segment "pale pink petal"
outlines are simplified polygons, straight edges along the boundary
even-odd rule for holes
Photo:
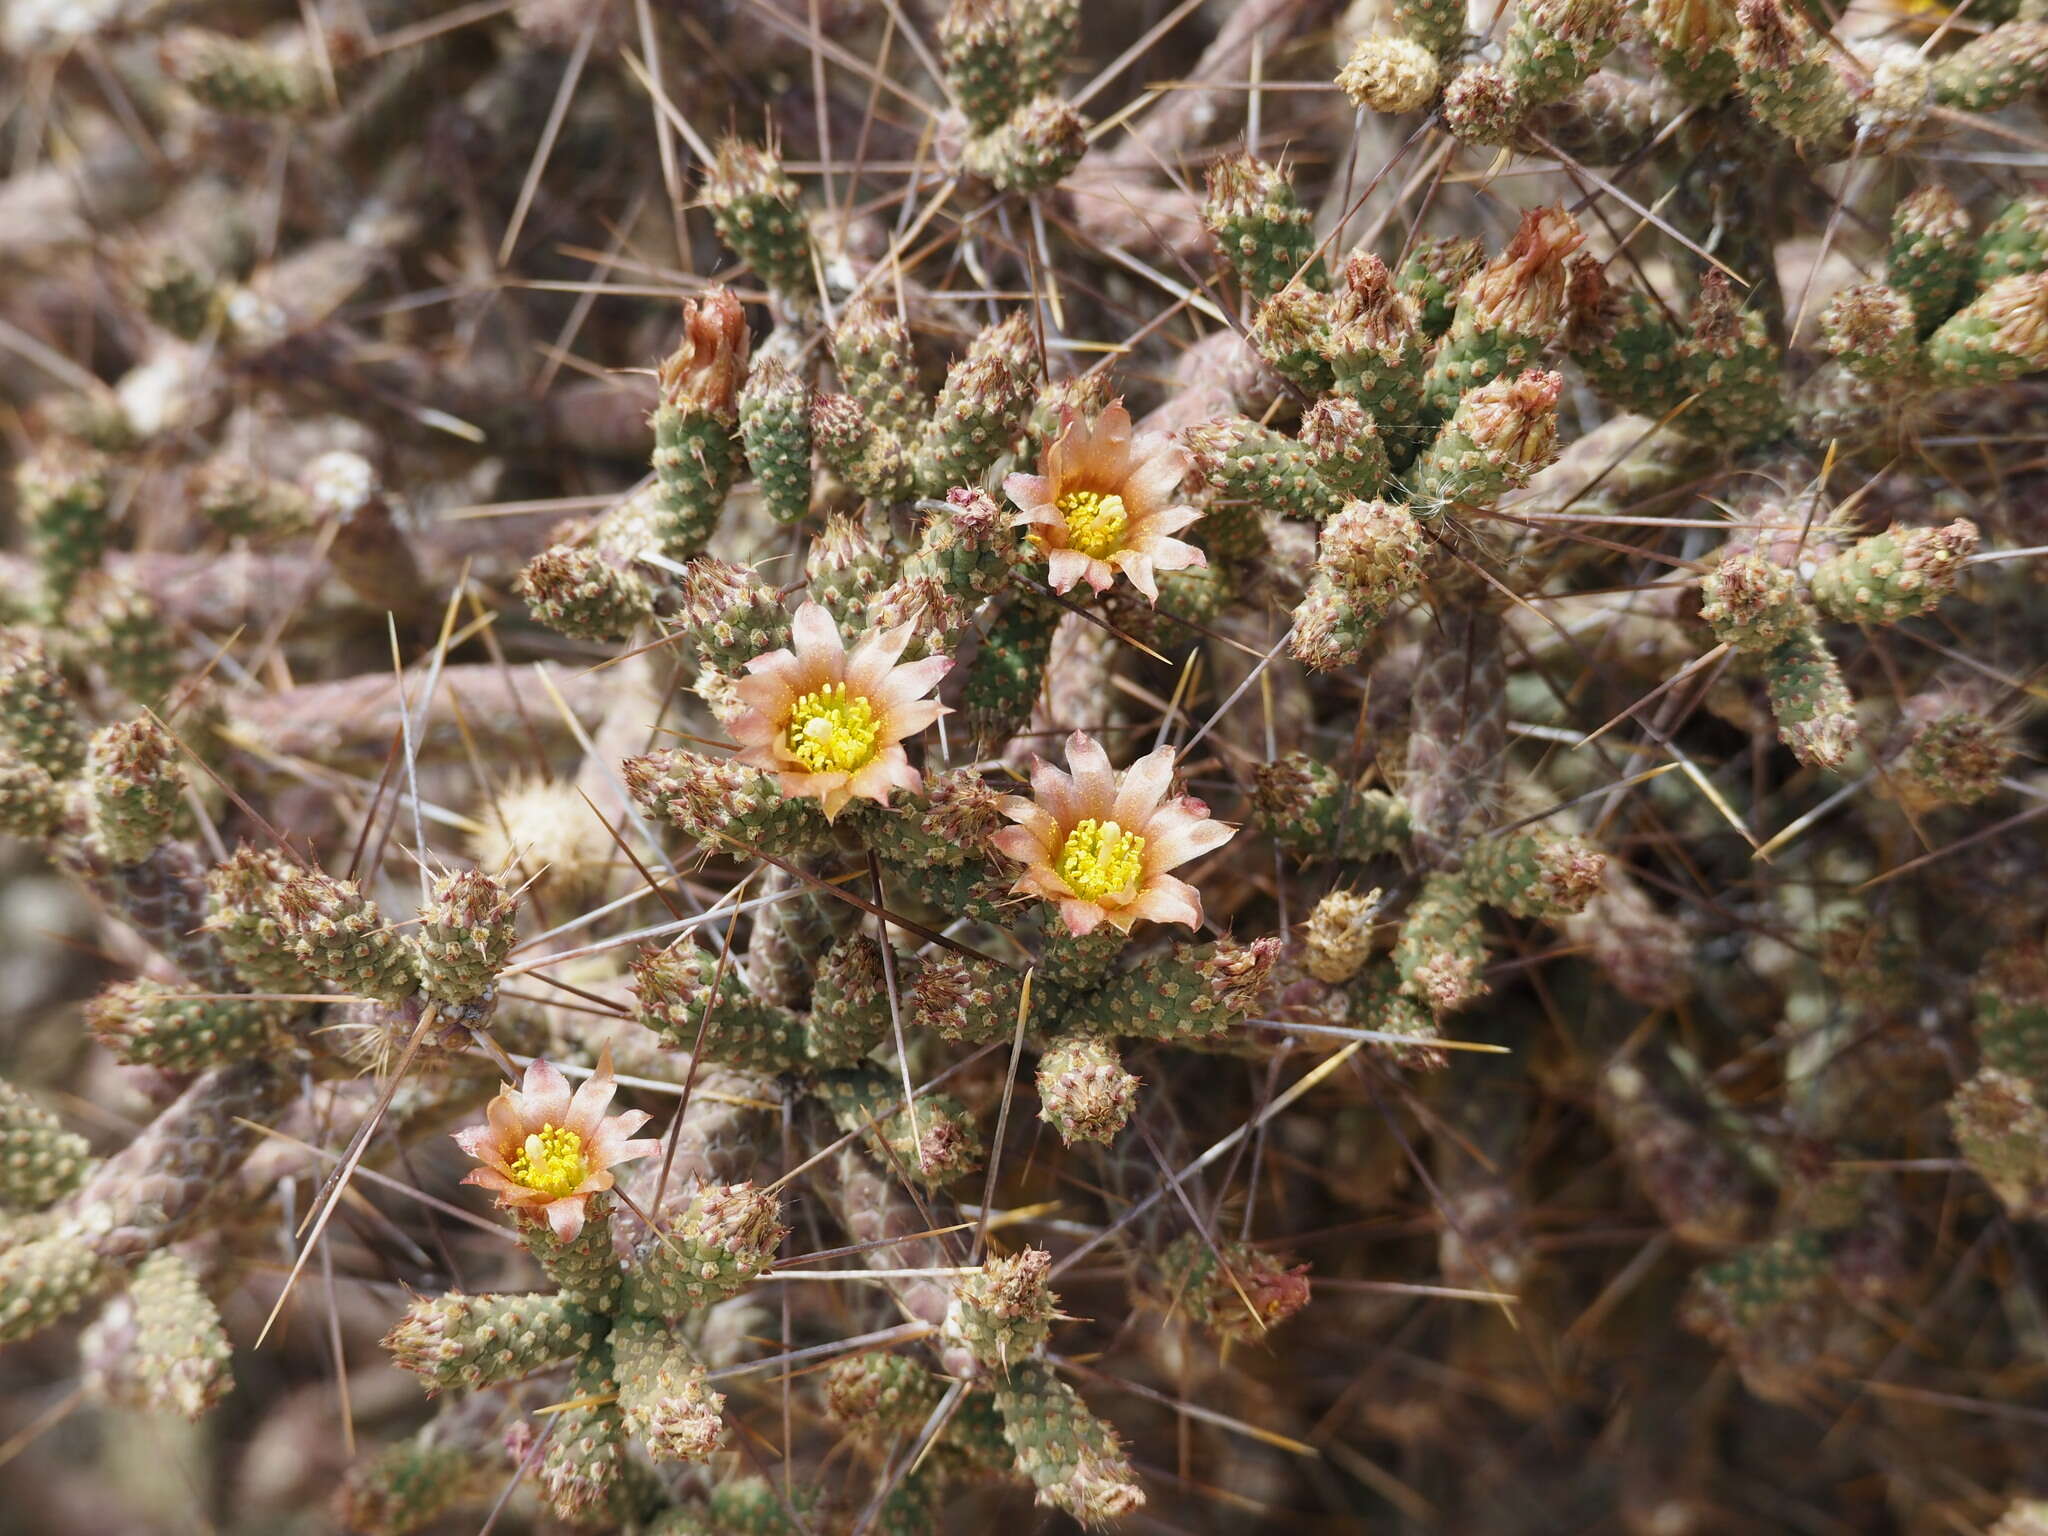
[[[1067,489],[1090,455],[1093,445],[1093,435],[1091,425],[1077,416],[1069,419],[1061,433],[1045,451],[1043,462],[1048,488],[1047,500],[1051,501]]]
[[[1224,845],[1235,835],[1235,828],[1209,818],[1203,803],[1190,797],[1161,808],[1146,831],[1147,843],[1144,860],[1148,872],[1169,870]],[[1200,808],[1200,815],[1187,810],[1191,806]]]
[[[1208,563],[1205,553],[1197,547],[1175,539],[1162,537],[1151,542],[1146,551],[1155,570],[1164,571],[1206,567]]]
[[[1172,746],[1161,746],[1137,760],[1125,772],[1114,802],[1114,818],[1121,827],[1150,837],[1148,823],[1170,790],[1174,771],[1176,752]]]
[[[1098,593],[1106,590],[1113,584],[1115,577],[1115,568],[1103,559],[1088,558],[1084,575],[1093,590]]]
[[[883,708],[881,695],[891,676],[899,650],[893,651],[871,646],[864,641],[849,654],[843,681],[849,696],[866,698],[879,714]],[[908,630],[913,626],[905,625],[898,628]]]
[[[486,1120],[497,1146],[502,1147],[515,1144],[523,1139],[526,1129],[519,1116],[515,1090],[508,1087],[486,1104]]]
[[[1019,823],[1018,827],[1004,829],[1004,834],[1015,831],[1021,831],[1049,856],[1058,850],[1064,839],[1064,830],[1054,816],[1031,801],[1011,797],[1010,801],[1001,807],[1009,818]]]
[[[1202,921],[1202,907],[1199,893],[1190,885],[1174,877],[1162,875],[1148,881],[1147,886],[1123,910],[1132,917],[1157,922],[1181,923],[1191,928],[1199,927]]]
[[[838,771],[814,773],[800,766],[789,768],[777,767],[778,788],[786,798],[821,798],[834,787],[842,785],[847,775]]]
[[[756,673],[732,679],[732,689],[735,697],[750,710],[772,722],[784,718],[800,693],[795,668]]]
[[[727,729],[736,743],[747,746],[763,746],[784,729],[782,722],[789,716],[786,706],[780,714],[772,714],[751,708],[733,720]]]
[[[822,811],[829,823],[836,821],[836,817],[854,797],[848,776],[838,775],[835,782],[824,789],[819,797]]]
[[[1127,549],[1114,553],[1111,558],[1115,567],[1123,572],[1131,583],[1147,600],[1156,604],[1158,592],[1151,558],[1141,550]]]
[[[896,668],[885,676],[878,687],[866,690],[867,695],[879,711],[892,712],[929,693],[951,671],[953,659],[943,655],[934,655]]]
[[[576,1090],[571,1100],[563,1125],[587,1141],[594,1137],[616,1090],[609,1041],[602,1049],[595,1069]]]
[[[787,685],[793,686],[804,665],[795,652],[785,647],[774,650],[752,658],[744,663],[744,670],[750,677],[766,679],[779,679]]]
[[[797,656],[808,661],[817,658],[843,658],[845,651],[838,627],[829,610],[815,601],[807,601],[799,607],[792,622],[793,650]]]
[[[644,1111],[630,1110],[604,1120],[587,1141],[585,1151],[586,1159],[595,1166],[608,1167],[638,1154],[623,1152],[624,1148],[638,1144],[627,1139],[651,1118]]]
[[[1197,508],[1186,505],[1174,505],[1162,509],[1147,520],[1142,532],[1148,537],[1160,537],[1175,533],[1201,520],[1204,514]]]
[[[1048,901],[1058,902],[1075,898],[1075,893],[1048,864],[1036,863],[1027,868],[1012,886],[1012,894],[1036,896]]]
[[[1002,829],[990,838],[990,846],[996,851],[1017,862],[1027,864],[1047,859],[1053,851],[1049,844],[1030,827],[1016,826]]]
[[[886,805],[895,789],[901,788],[913,794],[921,792],[922,780],[919,771],[910,765],[906,755],[900,747],[892,747],[882,752],[849,777],[847,787],[849,796],[870,799]]]
[[[1128,479],[1132,466],[1128,442],[1098,437],[1084,461],[1077,465],[1073,483],[1076,488],[1120,495]]]
[[[1067,755],[1075,790],[1076,814],[1073,821],[1089,818],[1099,820],[1112,820],[1117,791],[1116,778],[1105,749],[1089,735],[1076,731],[1067,741]]]
[[[479,1167],[469,1171],[460,1182],[465,1185],[472,1185],[490,1190],[501,1195],[514,1195],[524,1192],[524,1186],[519,1185],[507,1175],[492,1167]]]
[[[1077,937],[1087,937],[1108,915],[1100,904],[1075,898],[1061,899],[1058,904],[1059,913],[1070,933]]]
[[[1169,431],[1150,431],[1134,435],[1132,445],[1134,453],[1148,460],[1161,456],[1177,456],[1182,460],[1191,459],[1191,454]]]
[[[574,1241],[581,1234],[586,1218],[584,1197],[573,1195],[552,1201],[546,1207],[547,1220],[555,1237],[565,1243]]]
[[[767,754],[769,767],[780,776],[810,776],[814,771],[791,750],[788,731],[778,731],[764,746],[747,748],[737,755],[750,761],[755,760],[750,754]],[[785,783],[781,786],[785,795],[797,793]]]
[[[1094,443],[1107,444],[1122,448],[1132,444],[1133,428],[1132,418],[1122,402],[1118,400],[1110,404],[1097,419],[1094,430]]]
[[[1080,802],[1074,779],[1041,757],[1034,755],[1030,778],[1034,800],[1051,814],[1063,827],[1070,828],[1086,814],[1078,809]]]
[[[1011,473],[1004,478],[1003,487],[1005,494],[1015,506],[1027,510],[1049,506],[1052,499],[1049,481],[1044,477],[1021,473]]]
[[[547,1124],[564,1125],[571,1101],[570,1087],[567,1080],[553,1064],[538,1057],[527,1067],[519,1098],[519,1110],[529,1132]]]
[[[1190,458],[1185,450],[1168,444],[1159,434],[1148,434],[1133,444],[1133,456],[1137,461],[1125,478],[1122,494],[1134,518],[1155,516],[1170,503],[1185,474]],[[1147,444],[1165,444],[1164,450],[1148,449]]]
[[[918,700],[893,706],[888,713],[888,738],[897,741],[913,738],[932,724],[942,715],[951,712],[935,700]]]
[[[466,1127],[453,1133],[452,1137],[464,1153],[479,1160],[494,1159],[498,1147],[503,1144],[505,1139],[494,1125]]]
[[[1099,563],[1080,551],[1066,547],[1055,547],[1047,550],[1047,577],[1049,586],[1056,592],[1065,593],[1085,577],[1095,586],[1091,568]]]
[[[915,633],[915,625],[906,623],[865,635],[848,657],[844,677],[849,692],[872,698],[880,690]]]
[[[503,1150],[498,1148],[487,1148],[480,1159],[485,1168],[492,1170],[507,1179],[513,1179],[513,1169]],[[518,1144],[514,1142],[515,1151]]]

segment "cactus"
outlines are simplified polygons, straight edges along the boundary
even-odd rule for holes
[[[159,725],[146,721],[112,725],[95,734],[88,748],[86,783],[94,835],[102,851],[115,864],[138,865],[172,834],[185,783],[174,745]]]
[[[388,1002],[403,1002],[418,990],[420,975],[417,953],[407,936],[394,929],[355,881],[338,879],[317,871],[292,870],[278,884],[270,899],[281,935],[309,972],[337,987]]]
[[[815,295],[814,252],[797,185],[784,174],[773,152],[729,136],[720,141],[702,191],[722,239],[777,293],[795,304],[809,300]]]
[[[1610,1511],[1614,1528],[2033,1529],[2022,1389],[2041,1350],[2032,1226],[2048,1216],[2048,885],[2038,856],[2042,379],[2048,372],[2048,199],[2029,180],[2048,30],[2040,0],[1883,13],[1771,0],[1544,0],[1084,7],[1076,0],[694,6],[152,5],[0,5],[0,48],[26,83],[0,129],[0,925],[9,1081],[0,1084],[0,1457],[29,1524],[177,1525],[183,1489],[228,1490],[237,1529],[415,1531],[463,1520],[684,1535],[1071,1526],[1199,1530],[1315,1519],[1487,1532]],[[193,1415],[175,1477],[123,1450],[129,1413]]]
[[[1961,567],[1976,549],[1979,536],[1975,525],[1960,519],[1943,528],[1896,528],[1855,543],[1823,563],[1811,577],[1814,601],[1828,617],[1841,621],[1890,625],[1904,618],[1932,612],[1960,575]]]
[[[788,1231],[778,1222],[778,1205],[773,1195],[746,1185],[703,1188],[671,1230],[652,1233],[630,1280],[627,1297],[634,1310],[664,1317],[682,1317],[740,1292],[771,1264],[778,1244]]]
[[[630,1317],[616,1324],[610,1342],[618,1384],[618,1401],[624,1428],[644,1443],[655,1461],[703,1461],[716,1451],[724,1435],[721,1420],[723,1397],[703,1384],[704,1367],[661,1321]]]
[[[444,1005],[457,1006],[471,1002],[489,991],[516,938],[517,901],[489,876],[473,870],[450,875],[435,884],[433,904],[420,910],[421,926],[414,942],[424,995]]]
[[[83,575],[98,568],[108,547],[109,469],[103,457],[89,448],[69,443],[53,443],[38,455],[19,464],[15,474],[16,497],[26,531],[30,554],[40,572],[44,615],[51,620],[63,614]]]
[[[996,1403],[1002,1417],[1005,1437],[1016,1454],[1018,1467],[1037,1486],[1039,1503],[1066,1512],[1088,1527],[1099,1527],[1143,1505],[1144,1497],[1114,1432],[1089,1412],[1076,1393],[1041,1363],[1029,1362],[1012,1371],[997,1388]]]
[[[89,1381],[97,1397],[150,1411],[171,1411],[198,1420],[224,1396],[232,1384],[228,1369],[231,1350],[222,1319],[193,1266],[174,1252],[153,1253],[138,1266],[125,1292],[94,1324],[94,1335],[84,1345]]]
[[[87,739],[68,685],[52,664],[45,645],[33,635],[9,634],[0,637],[0,739],[19,760],[60,781],[75,777],[86,765]]]
[[[1530,106],[1539,106],[1568,97],[1612,50],[1622,7],[1613,0],[1531,0],[1517,9],[1503,47],[1503,67],[1519,98]]]
[[[941,1387],[930,1372],[914,1360],[901,1354],[876,1353],[859,1355],[837,1362],[827,1370],[824,1392],[827,1410],[853,1433],[890,1435],[918,1427],[941,1400]]]
[[[1308,212],[1300,206],[1285,171],[1245,155],[1220,160],[1210,169],[1202,219],[1249,298],[1262,305],[1292,281],[1298,278],[1314,290],[1327,286],[1327,270],[1314,252]]]
[[[1140,1082],[1124,1068],[1113,1042],[1083,1033],[1054,1042],[1039,1058],[1036,1075],[1041,1118],[1054,1127],[1066,1144],[1082,1141],[1109,1143],[1123,1130],[1136,1106]]]
[[[642,1020],[673,1049],[699,1051],[711,1059],[760,1070],[777,1070],[804,1057],[804,1023],[790,1011],[752,999],[738,973],[686,938],[668,950],[648,952],[635,966],[635,990]]]
[[[0,1206],[13,1212],[42,1210],[79,1186],[91,1166],[90,1145],[83,1137],[64,1129],[56,1116],[17,1086],[0,1079]]]
[[[116,984],[87,1003],[86,1021],[94,1037],[126,1063],[153,1066],[176,1072],[192,1072],[245,1060],[283,1047],[289,1008],[278,1004],[194,995],[143,978]]]
[[[1202,1328],[1220,1337],[1249,1342],[1266,1338],[1272,1329],[1302,1308],[1309,1301],[1308,1265],[1289,1267],[1286,1260],[1243,1242],[1227,1240],[1217,1244],[1194,1232],[1184,1233],[1160,1253],[1156,1283],[1170,1308],[1185,1313]]]
[[[470,1389],[519,1379],[584,1352],[595,1334],[597,1320],[560,1296],[475,1296],[454,1293],[417,1302],[384,1341],[398,1365],[422,1377],[435,1390]]]
[[[295,994],[310,991],[315,986],[311,975],[297,956],[274,904],[278,891],[293,872],[291,863],[280,855],[261,849],[244,846],[207,872],[206,880],[209,914],[208,925],[228,962],[251,991]]]
[[[1010,1257],[992,1257],[974,1274],[964,1278],[958,1288],[947,1326],[979,1362],[992,1369],[1006,1373],[1012,1361],[1022,1361],[1046,1342],[1059,1300],[1045,1285],[1051,1257],[1047,1250],[1031,1248]]]

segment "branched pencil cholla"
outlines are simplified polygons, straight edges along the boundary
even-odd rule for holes
[[[2048,1184],[2048,887],[2037,726],[2048,499],[2048,195],[2040,184],[2048,5],[1762,0],[1143,0],[500,0],[16,0],[0,7],[0,418],[9,552],[1,554],[0,1452],[10,1512],[36,1531],[854,1533],[1020,1530],[1937,1533],[2048,1530],[2036,1425]]]

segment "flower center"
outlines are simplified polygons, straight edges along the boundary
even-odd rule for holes
[[[1129,519],[1122,496],[1091,491],[1073,491],[1059,497],[1055,505],[1065,518],[1070,545],[1092,558],[1101,558],[1122,546]]]
[[[1066,838],[1057,863],[1057,873],[1077,896],[1094,902],[1135,887],[1141,875],[1145,838],[1122,829],[1115,821],[1099,822],[1091,818],[1080,821]]]
[[[564,1197],[574,1192],[584,1181],[589,1172],[582,1137],[572,1130],[547,1123],[537,1132],[528,1135],[519,1153],[510,1160],[511,1175],[521,1185],[552,1197]]]
[[[880,727],[871,704],[865,697],[848,695],[844,683],[832,683],[799,698],[791,712],[787,729],[787,743],[789,751],[812,772],[855,772],[875,757]]]

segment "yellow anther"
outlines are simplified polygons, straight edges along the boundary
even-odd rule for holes
[[[831,683],[798,699],[792,710],[787,729],[787,745],[792,754],[812,772],[854,772],[874,759],[880,727],[870,702],[862,696],[848,696],[844,683]]]
[[[1091,491],[1073,491],[1059,497],[1055,505],[1065,518],[1070,546],[1093,558],[1102,558],[1122,546],[1129,520],[1122,496]]]
[[[583,1183],[589,1172],[582,1138],[574,1131],[548,1123],[525,1138],[522,1150],[509,1161],[511,1175],[520,1185],[557,1198],[571,1194]]]
[[[1060,877],[1076,895],[1086,900],[1099,901],[1114,894],[1133,892],[1143,872],[1144,837],[1124,831],[1115,821],[1101,822],[1088,818],[1079,822],[1065,840],[1056,868]]]

